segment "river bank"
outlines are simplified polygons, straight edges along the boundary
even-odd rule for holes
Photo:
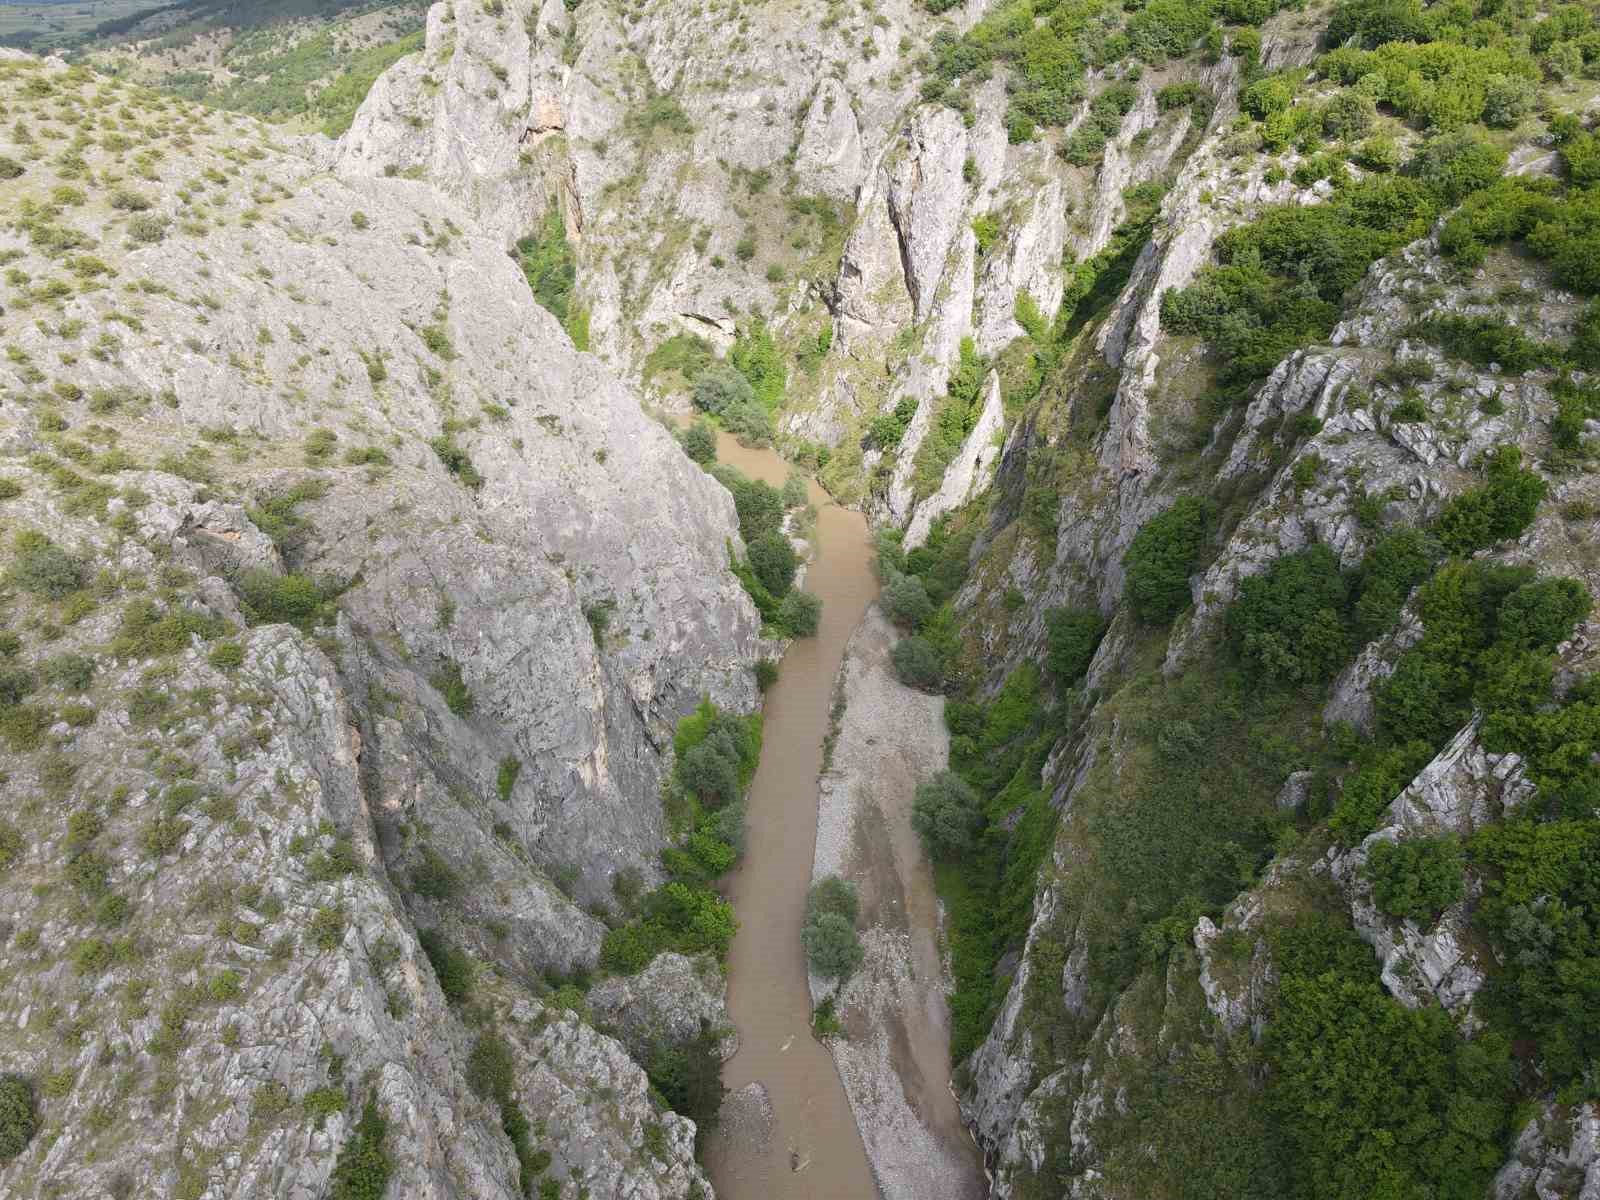
[[[988,1193],[981,1158],[966,1130],[950,1087],[948,987],[940,946],[940,912],[931,870],[909,822],[916,785],[944,766],[949,754],[942,699],[904,687],[895,675],[889,655],[898,633],[874,605],[849,640],[838,686],[844,707],[829,766],[821,777],[814,879],[835,874],[855,883],[860,894],[865,961],[835,997],[835,1014],[845,1033],[828,1041],[884,1200],[979,1200]],[[833,990],[812,979],[814,1001]]]

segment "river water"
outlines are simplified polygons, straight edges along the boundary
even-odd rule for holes
[[[731,1091],[758,1080],[768,1090],[774,1114],[773,1134],[763,1147],[720,1128],[710,1137],[706,1163],[721,1200],[875,1200],[878,1196],[864,1147],[830,1053],[810,1035],[811,1007],[800,933],[812,868],[817,822],[818,784],[835,680],[847,643],[877,592],[865,517],[832,503],[813,482],[810,497],[818,512],[814,557],[803,585],[824,601],[818,636],[794,641],[782,660],[779,679],[766,695],[763,751],[747,802],[747,852],[726,888],[741,923],[728,955],[728,1006],[740,1039],[740,1051],[723,1067],[724,1082]],[[751,476],[781,487],[790,468],[774,451],[745,449],[725,434],[719,434],[718,458]]]

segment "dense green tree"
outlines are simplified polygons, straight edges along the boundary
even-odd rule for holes
[[[1331,971],[1315,977],[1284,975],[1275,1014],[1268,1026],[1267,1053],[1273,1069],[1267,1097],[1285,1146],[1296,1196],[1311,1200],[1347,1200],[1351,1197],[1437,1197],[1441,1200],[1480,1200],[1501,1158],[1510,1077],[1508,1044],[1501,1038],[1486,1034],[1473,1043],[1460,1041],[1447,1013],[1435,1006],[1412,1011],[1388,996],[1369,978],[1354,978]]]
[[[731,407],[754,402],[755,396],[749,382],[738,370],[725,364],[717,364],[704,369],[695,379],[692,392],[693,402],[697,408],[714,416],[720,416]]]
[[[983,823],[982,800],[966,780],[953,772],[944,770],[917,786],[913,803],[912,826],[921,838],[931,859],[945,858],[971,849]]]
[[[1247,663],[1263,675],[1290,684],[1319,682],[1331,676],[1348,659],[1352,647],[1341,616],[1347,602],[1347,587],[1337,556],[1326,546],[1316,545],[1278,560],[1264,573],[1241,580],[1238,598],[1228,609],[1227,624],[1235,649]]]
[[[686,454],[694,461],[702,465],[708,465],[716,461],[716,438],[714,429],[708,422],[696,419],[684,432],[682,442]]]
[[[801,937],[811,971],[824,979],[843,979],[852,973],[862,960],[864,953],[852,923],[837,912],[824,912],[807,921],[802,930]]]
[[[1384,912],[1426,926],[1443,910],[1463,896],[1464,857],[1458,838],[1442,835],[1437,837],[1411,838],[1400,841],[1378,841],[1371,847],[1364,872],[1372,886],[1374,902]]]
[[[357,1123],[341,1149],[330,1179],[329,1200],[381,1200],[388,1186],[392,1165],[384,1145],[388,1127],[386,1119],[379,1112],[375,1099],[369,1098]]]
[[[938,689],[943,681],[943,667],[940,654],[929,640],[920,636],[910,636],[897,641],[891,651],[891,660],[900,681],[910,687],[932,692]]]
[[[1081,677],[1087,669],[1105,631],[1105,622],[1097,610],[1057,608],[1045,613],[1047,636],[1047,663],[1054,678],[1062,685],[1071,684]]]
[[[886,613],[895,624],[909,631],[917,630],[933,612],[933,605],[922,580],[918,576],[894,572],[885,580],[879,600]]]
[[[33,1085],[27,1078],[16,1074],[0,1075],[0,1163],[16,1158],[25,1149],[37,1130],[38,1122]]]
[[[748,558],[752,569],[765,588],[775,597],[784,597],[792,586],[798,563],[791,543],[786,535],[779,531],[763,535],[748,545]]]
[[[1521,456],[1518,447],[1507,445],[1498,448],[1485,463],[1485,483],[1457,496],[1448,503],[1435,524],[1436,533],[1447,550],[1463,555],[1519,535],[1531,522],[1547,491],[1547,483],[1537,474],[1521,466]]]
[[[726,1091],[721,1076],[720,1040],[715,1030],[704,1024],[699,1034],[686,1043],[656,1042],[645,1056],[646,1072],[653,1086],[672,1110],[695,1122],[697,1149],[702,1146],[705,1136],[717,1126]]]
[[[782,600],[778,613],[779,624],[795,637],[810,637],[816,635],[820,622],[821,600],[813,593],[793,588]]]
[[[1192,497],[1181,497],[1165,510],[1144,523],[1135,535],[1124,557],[1125,597],[1138,619],[1154,624],[1167,623],[1190,603],[1189,578],[1196,568],[1207,533],[1207,519],[1203,503]]]
[[[691,749],[678,763],[678,776],[683,785],[705,805],[714,809],[738,800],[742,794],[737,748],[727,731],[717,730]]]

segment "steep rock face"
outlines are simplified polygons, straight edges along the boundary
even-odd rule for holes
[[[914,548],[925,542],[933,521],[945,513],[953,511],[981,495],[991,482],[1001,450],[999,443],[1004,431],[1005,418],[998,376],[991,374],[984,389],[985,398],[981,411],[956,456],[948,467],[938,490],[917,506],[905,534],[905,546]]]
[[[183,337],[192,320],[177,298],[153,297],[142,320],[170,337],[130,347],[119,363],[83,367],[80,386],[176,392],[173,418],[145,428],[174,440],[181,427],[228,428],[244,439],[280,445],[306,435],[318,417],[335,425],[335,462],[363,439],[399,438],[393,472],[327,471],[327,495],[301,509],[311,522],[295,551],[297,569],[357,581],[342,603],[368,646],[369,683],[410,689],[430,712],[428,744],[409,747],[485,798],[494,796],[496,764],[511,756],[524,767],[502,804],[521,845],[541,864],[575,866],[586,898],[607,897],[610,872],[624,865],[649,867],[664,835],[653,797],[660,779],[660,750],[675,721],[705,694],[740,707],[755,695],[747,673],[758,630],[752,607],[725,568],[728,538],[737,538],[730,500],[591,358],[574,354],[552,318],[532,303],[521,276],[493,243],[461,230],[468,219],[422,183],[309,179],[303,162],[281,158],[284,183],[296,193],[276,206],[270,226],[211,232],[206,255],[254,266],[207,283],[204,263],[177,239],[134,252],[128,266],[185,295],[204,291],[222,306],[195,338]],[[421,683],[445,663],[456,663],[473,702],[469,714],[453,714]],[[288,454],[254,465],[240,484],[263,497],[298,480]],[[475,489],[454,479],[428,441],[464,423],[454,438],[483,482]],[[393,253],[412,228],[437,232],[433,250]],[[93,299],[69,302],[65,317],[99,318]],[[21,331],[23,351],[45,353],[46,333]],[[608,614],[599,637],[585,612]],[[293,291],[265,282],[276,276],[294,280]],[[301,396],[329,397],[308,413]],[[289,394],[273,392],[272,379],[290,380]]]
[[[597,353],[654,387],[650,351],[677,334],[698,337],[724,352],[737,328],[760,316],[788,348],[802,351],[826,329],[832,349],[790,378],[783,432],[835,451],[826,482],[843,499],[865,499],[874,515],[904,526],[928,489],[912,487],[912,464],[966,335],[982,353],[995,353],[1023,331],[1015,315],[1022,296],[1048,321],[1061,304],[1070,262],[1102,251],[1127,210],[1124,190],[1165,174],[1193,144],[1188,113],[1157,108],[1158,77],[1144,79],[1098,173],[1064,164],[1048,141],[1008,144],[1005,83],[996,77],[976,89],[971,117],[915,100],[916,72],[883,67],[885,54],[909,62],[945,24],[914,4],[880,5],[858,28],[799,8],[751,10],[730,40],[711,14],[673,4],[634,13],[518,1],[489,9],[466,3],[436,4],[429,14],[426,51],[385,74],[332,157],[345,172],[372,175],[426,174],[507,245],[534,227],[551,201],[559,205],[579,259],[579,290]],[[916,408],[895,450],[887,453],[865,435],[871,418],[909,404]],[[1175,224],[1203,255],[1212,229],[1198,209]],[[1237,59],[1208,68],[1204,84],[1225,91],[1237,80]],[[1292,61],[1301,48],[1267,44],[1267,62]],[[977,220],[991,221],[997,235],[980,247],[970,230]],[[1067,128],[1088,117],[1087,100]]]
[[[1534,1195],[1539,1200],[1571,1197],[1575,1200],[1593,1200],[1600,1195],[1600,1111],[1592,1103],[1575,1106],[1563,1112],[1551,1106],[1528,1123],[1516,1140],[1512,1158],[1494,1179],[1494,1200],[1512,1200]]]
[[[724,1059],[731,1057],[738,1049],[738,1035],[729,1022],[720,967],[709,954],[690,957],[670,952],[658,955],[644,970],[633,976],[617,976],[602,981],[591,990],[587,999],[597,1021],[613,1030],[637,1057],[644,1060],[658,1042],[681,1043],[691,1041],[704,1030],[721,1034],[720,1050]]]
[[[1006,438],[969,581],[960,598],[979,672],[993,688],[1019,663],[1044,659],[1046,610],[1064,604],[1113,611],[1123,594],[1122,555],[1140,525],[1180,495],[1218,493],[1224,505],[1250,497],[1227,517],[1218,555],[1191,581],[1194,606],[1173,630],[1161,665],[1174,677],[1212,645],[1240,579],[1315,541],[1331,546],[1348,567],[1359,561],[1372,540],[1370,496],[1382,497],[1381,522],[1422,524],[1479,477],[1473,466],[1485,450],[1512,443],[1535,465],[1547,455],[1552,375],[1513,376],[1448,358],[1408,333],[1413,322],[1430,315],[1505,316],[1487,296],[1486,281],[1526,291],[1512,322],[1537,339],[1560,344],[1571,335],[1580,304],[1522,265],[1497,261],[1474,279],[1446,269],[1434,239],[1423,239],[1371,268],[1330,341],[1288,356],[1236,417],[1194,421],[1208,370],[1192,340],[1161,331],[1160,295],[1193,279],[1219,234],[1274,202],[1320,203],[1323,194],[1265,174],[1260,158],[1229,149],[1227,99],[1165,199],[1151,239],[1088,346],[1080,342],[1067,369],[1062,411],[1031,411]],[[1082,735],[1053,749],[1042,773],[1062,823],[1049,866],[1041,876],[1026,944],[988,1039],[963,1066],[962,1109],[989,1156],[996,1196],[1142,1194],[1135,1144],[1150,1153],[1154,1128],[1128,1122],[1151,1097],[1131,1081],[1164,1054],[1173,1026],[1150,1021],[1150,972],[1139,973],[1130,993],[1099,994],[1082,927],[1094,908],[1078,889],[1093,886],[1081,809],[1121,794],[1134,742],[1114,693],[1132,669],[1128,643],[1113,624],[1083,684],[1094,710]],[[1471,829],[1519,800],[1517,762],[1487,756],[1469,727],[1405,790],[1364,848],[1281,858],[1217,920],[1202,919],[1191,938],[1195,953],[1169,958],[1167,1000],[1194,985],[1209,1037],[1258,1039],[1277,984],[1270,951],[1258,931],[1263,913],[1298,913],[1326,903],[1330,884],[1375,953],[1385,986],[1406,1004],[1441,1004],[1466,1018],[1489,963],[1460,909],[1422,930],[1375,911],[1360,868],[1373,840]],[[1592,565],[1573,553],[1589,522],[1561,517],[1558,506],[1594,493],[1593,477],[1554,477],[1552,496],[1531,528],[1499,557],[1600,585]],[[1422,631],[1409,612],[1394,632],[1363,650],[1335,685],[1326,718],[1369,725],[1372,687]],[[1415,390],[1426,420],[1391,419],[1403,387],[1384,372],[1396,359],[1426,361]],[[1268,25],[1262,56],[1283,66],[1306,61],[1313,48],[1302,32]],[[1021,518],[1041,476],[1060,501],[1046,536],[1035,535]],[[1525,1133],[1527,1170],[1503,1178],[1553,1180],[1564,1168]],[[1104,418],[1087,450],[1073,427],[1092,423],[1087,396],[1101,401]],[[1573,670],[1593,661],[1586,631],[1561,654]],[[1014,589],[1027,599],[1021,607],[1002,602]]]
[[[666,835],[657,793],[674,722],[706,695],[738,709],[753,703],[757,617],[726,565],[738,535],[731,500],[593,359],[576,353],[503,252],[462,206],[420,180],[332,177],[249,121],[203,113],[56,63],[6,56],[0,86],[48,137],[54,110],[143,112],[126,199],[110,203],[111,150],[85,144],[81,168],[22,141],[2,148],[26,167],[3,187],[8,209],[29,215],[0,235],[12,269],[0,442],[7,592],[6,801],[1,968],[7,976],[0,1068],[32,1077],[55,1137],[40,1137],[0,1175],[0,1191],[73,1194],[320,1195],[368,1097],[386,1120],[397,1196],[517,1196],[519,1166],[497,1110],[466,1084],[473,1040],[441,993],[469,986],[520,1056],[509,1097],[536,1118],[562,1192],[678,1198],[707,1188],[692,1160],[692,1125],[658,1109],[622,1045],[544,1009],[542,977],[590,967],[604,927],[574,903],[606,904],[618,869],[653,872]],[[82,288],[29,289],[65,264],[60,246],[94,257]],[[68,205],[49,200],[66,171],[86,194]]]
[[[1412,921],[1390,918],[1376,907],[1364,870],[1375,843],[1444,834],[1467,835],[1491,817],[1491,804],[1515,804],[1520,765],[1514,760],[1497,764],[1478,745],[1475,724],[1463,729],[1390,806],[1388,821],[1356,847],[1342,855],[1330,851],[1330,874],[1346,889],[1356,931],[1371,944],[1381,963],[1383,985],[1397,998],[1412,1007],[1434,1002],[1449,1010],[1465,1010],[1486,979],[1487,963],[1470,947],[1465,902],[1458,902],[1425,928]]]

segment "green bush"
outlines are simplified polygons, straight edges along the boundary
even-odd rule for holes
[[[20,704],[37,687],[37,680],[33,673],[23,668],[2,668],[0,672],[0,708],[9,708]]]
[[[1228,609],[1227,626],[1234,649],[1248,665],[1261,675],[1291,685],[1319,682],[1330,677],[1349,659],[1352,649],[1342,616],[1347,600],[1347,586],[1336,555],[1327,546],[1317,545],[1277,560],[1265,573],[1242,579],[1237,600]]]
[[[899,680],[907,686],[930,692],[938,691],[943,682],[944,672],[940,654],[930,641],[920,636],[912,636],[898,640],[891,650],[891,661]]]
[[[83,586],[85,569],[81,561],[69,555],[39,533],[21,529],[14,537],[16,557],[4,576],[6,584],[23,591],[57,601]]]
[[[1418,178],[1436,190],[1447,204],[1457,204],[1471,193],[1488,187],[1499,179],[1507,160],[1507,153],[1473,133],[1458,132],[1439,135],[1427,141],[1411,163],[1409,168]]]
[[[1097,610],[1057,608],[1045,612],[1047,638],[1047,665],[1058,684],[1065,686],[1074,682],[1084,674],[1091,662],[1106,628],[1106,623]]]
[[[778,408],[784,399],[786,386],[786,372],[781,354],[764,323],[758,320],[740,331],[728,355],[728,363],[749,382],[753,398],[769,413]]]
[[[753,669],[755,680],[759,691],[765,693],[779,680],[779,665],[776,660],[768,658],[761,658],[755,662]]]
[[[219,641],[208,654],[208,662],[214,667],[220,670],[234,670],[244,663],[244,649],[236,640]]]
[[[17,1074],[0,1075],[0,1162],[12,1160],[22,1153],[37,1130],[38,1122],[33,1085],[27,1078]]]
[[[908,631],[915,631],[932,615],[933,606],[925,585],[918,576],[895,572],[885,580],[880,597],[880,602],[886,614],[895,624]]]
[[[1413,921],[1424,927],[1430,925],[1437,915],[1460,899],[1464,892],[1464,856],[1458,840],[1451,835],[1398,841],[1379,841],[1372,846],[1365,867],[1365,874],[1372,887],[1374,901],[1379,909],[1392,916]]]
[[[947,770],[918,785],[913,802],[912,825],[922,840],[930,858],[941,859],[964,853],[972,848],[984,820],[980,797],[961,776]]]
[[[1520,535],[1532,521],[1547,491],[1547,484],[1539,475],[1522,467],[1520,451],[1514,446],[1503,445],[1490,455],[1485,465],[1486,482],[1452,499],[1446,506],[1435,523],[1434,530],[1448,552],[1462,555]]]
[[[845,979],[860,965],[864,952],[853,925],[838,913],[827,912],[808,920],[802,928],[801,937],[810,971],[825,979]]]
[[[703,420],[696,420],[683,432],[682,443],[685,452],[691,460],[703,466],[716,462],[717,452],[715,431],[709,423]]]
[[[509,804],[517,780],[522,769],[522,762],[514,756],[507,756],[500,761],[497,771],[496,790],[502,804]]]
[[[799,563],[787,535],[774,531],[758,538],[747,546],[748,560],[757,578],[772,596],[781,598],[789,592]]]
[[[474,466],[467,451],[456,443],[451,433],[444,433],[430,440],[429,444],[448,472],[469,488],[476,490],[483,485],[484,479]]]
[[[47,683],[71,692],[83,692],[90,686],[97,665],[94,657],[76,653],[64,653],[49,657],[42,663],[42,674]],[[0,684],[0,703],[4,702],[4,687]]]
[[[463,676],[460,665],[452,661],[447,661],[429,677],[429,683],[444,699],[450,711],[458,717],[465,717],[473,712],[475,703]]]
[[[329,1200],[382,1200],[388,1186],[392,1165],[384,1145],[387,1132],[387,1122],[378,1110],[375,1099],[369,1098],[364,1106],[362,1114],[340,1152],[330,1179]]]
[[[332,580],[318,581],[297,573],[276,574],[263,568],[243,572],[235,584],[243,612],[251,624],[284,623],[308,631],[315,625],[332,621],[333,602],[343,590],[343,586]]]
[[[822,602],[815,594],[801,590],[792,590],[783,599],[778,610],[778,624],[794,637],[811,637],[816,635],[819,626]]]
[[[468,1084],[478,1096],[505,1105],[511,1102],[515,1078],[515,1059],[510,1045],[496,1031],[488,1030],[478,1035],[469,1056],[465,1073]]]
[[[853,928],[859,915],[859,898],[856,885],[835,875],[827,875],[813,884],[808,893],[806,909],[806,921],[811,922],[823,915],[831,913],[840,916]]]
[[[622,974],[638,973],[661,951],[672,950],[690,954],[707,951],[724,958],[737,926],[731,905],[706,888],[674,880],[641,899],[641,916],[633,922],[608,931],[603,940],[599,960],[602,969]]]
[[[413,893],[437,901],[448,900],[460,891],[460,877],[447,861],[430,846],[424,844],[419,851],[419,860],[411,868],[409,874],[410,886]]]
[[[0,820],[0,871],[8,870],[21,858],[27,845],[20,831],[11,823]]]
[[[250,520],[271,539],[275,547],[285,556],[292,555],[302,547],[309,535],[309,525],[296,511],[298,504],[324,497],[328,489],[328,482],[320,477],[301,481],[285,491],[273,494],[247,510]],[[326,453],[331,453],[333,446],[331,431],[326,445]],[[313,444],[308,439],[308,455]]]
[[[1366,97],[1353,92],[1341,92],[1322,109],[1321,118],[1324,133],[1333,138],[1357,138],[1365,136],[1370,130],[1376,115],[1372,101]]]
[[[1189,578],[1196,568],[1207,536],[1207,515],[1203,502],[1191,497],[1182,497],[1166,510],[1145,522],[1135,535],[1124,557],[1125,597],[1137,618],[1148,623],[1165,624],[1190,604]]]
[[[516,256],[537,302],[560,321],[579,351],[587,350],[587,315],[575,301],[576,281],[576,255],[566,236],[564,222],[558,205],[552,200],[538,229],[516,242]]]
[[[1157,110],[1164,112],[1189,106],[1202,94],[1199,85],[1192,81],[1181,81],[1162,86],[1156,93]]]
[[[1524,77],[1497,73],[1485,80],[1485,99],[1482,115],[1483,123],[1495,128],[1514,128],[1534,107],[1536,95],[1533,81]]]
[[[979,355],[972,338],[963,338],[960,343],[957,367],[952,373],[944,396],[937,402],[932,419],[916,452],[912,482],[914,493],[919,497],[930,495],[938,489],[949,465],[956,457],[983,411],[982,388],[990,363]],[[1024,292],[1017,303],[1024,316],[1031,301]],[[1033,311],[1036,320],[1042,321],[1035,306]]]
[[[475,968],[470,957],[454,945],[439,931],[431,929],[418,929],[418,942],[431,966],[443,995],[449,1003],[459,1005],[469,998],[473,987]]]
[[[1432,342],[1454,357],[1485,367],[1497,363],[1508,374],[1521,374],[1538,366],[1551,365],[1559,358],[1556,348],[1536,341],[1505,321],[1494,317],[1443,314],[1415,323],[1407,329],[1406,334]]]

